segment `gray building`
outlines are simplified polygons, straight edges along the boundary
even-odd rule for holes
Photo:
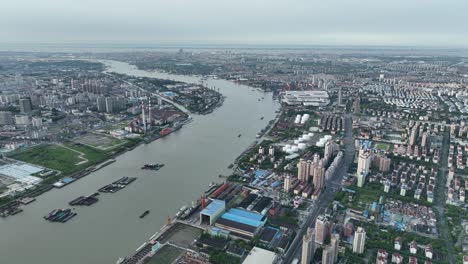
[[[100,112],[106,112],[106,98],[104,97],[98,97],[97,100],[97,111]]]
[[[107,113],[111,113],[115,111],[116,110],[114,104],[114,98],[110,97],[106,97],[105,99],[106,107],[106,111]]]
[[[19,100],[20,112],[26,114],[31,112],[32,111],[32,107],[30,98],[28,97],[24,98],[22,98]]]
[[[14,124],[13,120],[13,116],[11,112],[7,111],[0,111],[0,125],[10,125]]]
[[[109,113],[113,113],[118,112],[124,109],[125,109],[125,98],[121,97],[107,97],[105,98],[106,112]]]

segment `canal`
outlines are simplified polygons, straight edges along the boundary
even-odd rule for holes
[[[31,264],[88,264],[115,263],[117,259],[131,253],[166,223],[167,217],[175,214],[181,206],[199,198],[211,181],[220,181],[218,174],[229,174],[227,166],[248,146],[255,140],[255,135],[275,117],[275,111],[279,109],[279,103],[272,99],[271,93],[264,93],[250,87],[219,79],[209,79],[203,82],[210,87],[216,87],[226,98],[224,105],[206,116],[194,115],[194,121],[168,136],[146,145],[142,145],[116,158],[116,162],[66,187],[43,194],[20,214],[0,220],[0,263]],[[87,208],[76,207],[77,216],[65,224],[46,222],[42,217],[53,209],[68,207],[68,202],[78,196],[94,193],[99,188],[123,176],[134,176],[139,178],[126,188],[114,194],[102,194],[98,203]],[[137,76],[142,76],[196,83],[200,81],[199,77],[177,75],[139,70],[126,63],[106,60],[108,71]],[[140,170],[142,163],[165,163],[163,168],[157,172]],[[150,214],[142,220],[138,217],[144,210],[151,210]],[[264,97],[262,101],[257,100]]]

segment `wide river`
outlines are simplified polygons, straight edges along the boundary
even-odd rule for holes
[[[218,174],[229,174],[228,165],[247,147],[255,140],[255,136],[275,115],[275,111],[279,109],[279,103],[272,99],[271,93],[264,93],[249,87],[218,79],[210,79],[204,82],[210,87],[216,86],[226,98],[224,104],[212,113],[204,116],[194,115],[194,121],[175,133],[146,145],[142,145],[118,157],[116,162],[64,188],[51,191],[40,196],[37,201],[25,207],[25,211],[17,215],[0,220],[0,263],[25,264],[88,264],[115,263],[118,258],[131,253],[165,224],[169,215],[174,215],[182,205],[189,204],[200,196],[211,181],[219,181]],[[89,207],[76,207],[77,216],[65,224],[46,222],[42,217],[53,209],[68,207],[68,202],[78,196],[96,192],[98,188],[123,176],[137,176],[137,180],[126,188],[114,194],[102,194],[98,203]],[[112,61],[106,63],[109,67],[108,71],[131,75],[170,79],[186,82],[199,83],[199,77],[166,74],[139,70],[126,63]],[[155,162],[165,163],[164,167],[157,172],[139,170],[142,164]],[[151,210],[150,214],[142,220],[138,217],[144,210]],[[266,98],[259,102],[260,97]],[[239,132],[243,136],[238,138]]]

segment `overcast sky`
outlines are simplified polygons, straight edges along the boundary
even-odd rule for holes
[[[5,0],[0,5],[0,43],[113,44],[237,44],[282,45],[391,45],[416,46],[468,47],[468,0],[289,0],[285,1],[273,0],[106,0]]]

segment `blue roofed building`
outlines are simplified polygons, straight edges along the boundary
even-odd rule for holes
[[[253,238],[266,222],[266,218],[261,214],[240,209],[231,209],[225,213],[216,221],[215,226],[223,229],[229,231],[233,235],[240,237],[249,239]]]
[[[219,200],[214,200],[204,208],[200,213],[200,224],[206,224],[213,225],[215,221],[219,218],[219,216],[225,212],[226,208],[226,206],[225,201]]]

